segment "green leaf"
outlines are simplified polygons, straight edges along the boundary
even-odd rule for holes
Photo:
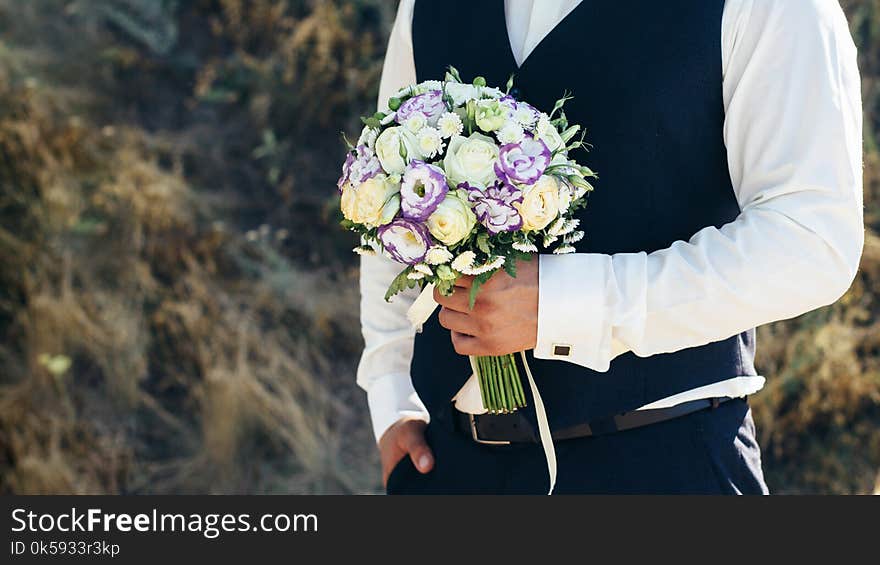
[[[506,259],[504,265],[504,269],[507,274],[512,278],[516,278],[517,274],[517,261],[515,256],[511,256]]]
[[[361,120],[366,126],[377,129],[381,127],[381,124],[379,120],[374,117],[376,116],[372,116],[367,118],[361,116]]]
[[[480,287],[488,281],[497,270],[495,271],[490,271],[476,276],[472,283],[469,295],[469,309],[473,310],[478,292]]]
[[[407,278],[407,275],[411,272],[411,268],[406,268],[393,279],[384,297],[388,303],[392,297],[408,288],[412,288],[411,283],[418,283]]]
[[[455,280],[454,279],[450,280],[442,280],[436,283],[435,286],[440,294],[444,296],[448,296],[452,294],[454,287]]]
[[[489,235],[486,233],[482,233],[477,236],[476,240],[476,244],[479,250],[489,255],[493,252],[492,251],[489,241]]]

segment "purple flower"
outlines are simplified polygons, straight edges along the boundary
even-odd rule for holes
[[[342,175],[337,182],[337,186],[341,192],[344,185],[349,182],[356,187],[371,178],[382,172],[381,164],[373,150],[365,145],[359,145],[355,150],[354,154],[349,152],[343,165]]]
[[[434,165],[418,160],[413,160],[408,166],[402,177],[401,190],[401,206],[402,216],[408,219],[419,221],[424,221],[434,212],[439,204],[445,197],[448,191],[446,179],[442,169]]]
[[[398,218],[390,223],[380,227],[377,233],[379,239],[387,253],[397,262],[409,265],[414,265],[423,261],[432,243],[429,231],[425,225],[403,218]]]
[[[341,194],[344,186],[349,180],[351,172],[351,167],[355,160],[355,155],[351,152],[346,153],[346,158],[342,168],[342,173],[341,177],[337,180],[337,186],[340,193]]]
[[[447,109],[442,97],[442,91],[438,90],[432,90],[408,99],[401,104],[396,113],[395,119],[398,123],[402,124],[414,114],[419,113],[423,115],[431,126],[436,125],[436,122]]]
[[[498,99],[501,104],[506,107],[512,111],[516,109],[517,103],[514,97],[508,94],[507,94]]]
[[[544,142],[534,138],[527,138],[516,144],[508,144],[501,147],[498,161],[495,165],[495,171],[498,177],[511,183],[515,182],[530,185],[539,179],[550,162],[551,158],[551,152]]]
[[[523,222],[518,210],[514,207],[514,203],[521,203],[523,199],[522,191],[508,184],[497,182],[485,189],[465,183],[460,184],[458,188],[463,189],[467,192],[469,201],[473,204],[473,209],[479,222],[486,227],[490,233],[495,234],[507,231],[516,231],[522,228]]]

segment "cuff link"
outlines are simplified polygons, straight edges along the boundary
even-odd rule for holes
[[[553,355],[557,357],[567,357],[571,355],[572,346],[568,344],[553,344]]]

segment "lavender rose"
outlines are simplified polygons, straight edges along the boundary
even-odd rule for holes
[[[442,90],[431,90],[422,94],[410,98],[401,104],[396,113],[396,121],[401,124],[405,123],[409,118],[418,113],[422,115],[428,120],[428,124],[434,127],[442,114],[447,111],[446,106],[442,99]]]
[[[490,233],[495,234],[507,231],[517,231],[523,226],[523,220],[515,205],[521,203],[523,199],[522,191],[512,186],[500,182],[496,183],[484,189],[478,186],[472,186],[466,183],[458,186],[467,192],[469,201],[473,203],[473,208],[479,222],[486,227]]]
[[[442,169],[434,165],[418,160],[414,160],[409,165],[403,175],[401,187],[401,206],[402,216],[408,219],[419,221],[425,221],[436,209],[439,204],[445,197],[448,191],[446,179]]]
[[[432,244],[431,238],[426,226],[403,218],[399,218],[392,222],[380,227],[377,233],[378,237],[384,248],[394,261],[409,265],[414,265],[422,262]]]
[[[515,182],[523,184],[530,185],[539,179],[550,162],[552,153],[543,141],[527,137],[517,144],[508,144],[501,147],[498,161],[495,165],[495,172],[499,178],[504,179],[511,183]]]

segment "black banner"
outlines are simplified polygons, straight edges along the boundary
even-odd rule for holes
[[[364,563],[432,560],[445,554],[460,563],[473,563],[485,556],[497,559],[537,552],[547,563],[560,552],[576,551],[586,562],[601,549],[625,562],[641,554],[670,557],[685,549],[687,553],[731,551],[776,547],[795,554],[838,535],[847,539],[826,556],[845,563],[859,543],[871,542],[876,534],[876,497],[833,498],[609,497],[412,497],[297,496],[154,496],[132,497],[68,496],[24,497],[0,496],[2,537],[0,563],[110,560],[117,563],[177,563],[185,560],[257,563],[336,562],[354,555]],[[821,552],[811,551],[810,558],[820,558]]]

